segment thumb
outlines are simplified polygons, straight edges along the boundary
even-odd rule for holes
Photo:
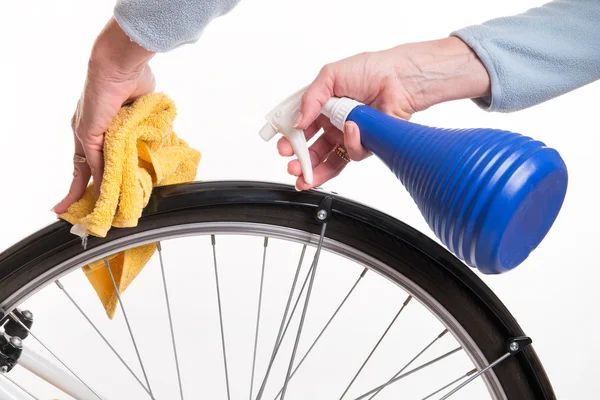
[[[313,82],[309,86],[302,97],[300,111],[295,120],[293,127],[299,129],[305,129],[312,124],[319,114],[322,107],[334,94],[333,90],[335,81],[335,75],[331,66],[325,65]]]

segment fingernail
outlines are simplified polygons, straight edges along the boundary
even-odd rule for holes
[[[51,212],[55,213],[55,207],[54,207],[50,209],[50,213]]]
[[[349,134],[353,132],[354,128],[353,124],[349,123],[346,123],[344,127],[345,128],[344,131],[345,134]]]
[[[295,186],[295,190],[299,192],[303,191],[299,188],[298,189],[297,183]]]
[[[292,125],[293,128],[297,128],[298,124],[301,122],[302,118],[302,114],[303,113],[299,112],[298,113],[296,116]]]

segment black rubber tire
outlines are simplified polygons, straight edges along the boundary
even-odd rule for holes
[[[382,213],[332,194],[317,191],[297,192],[291,187],[275,184],[251,182],[211,182],[169,187],[156,189],[150,203],[136,228],[112,229],[105,239],[90,238],[87,252],[99,245],[131,234],[168,226],[205,222],[253,222],[288,227],[318,234],[321,223],[314,218],[317,207],[326,197],[333,197],[332,210],[325,236],[359,250],[394,268],[437,300],[469,334],[488,360],[494,360],[506,352],[506,343],[511,338],[525,335],[518,324],[495,295],[472,271],[443,248],[418,231]],[[52,281],[63,272],[56,269],[57,265],[83,252],[80,240],[69,233],[70,225],[59,221],[24,240],[0,254],[0,310],[3,314],[13,309],[22,298],[23,290],[32,291]],[[494,370],[505,391],[507,398],[511,400],[556,399],[551,385],[533,348],[529,346],[523,351],[499,364]]]

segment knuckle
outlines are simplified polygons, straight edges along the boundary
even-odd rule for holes
[[[87,164],[80,163],[76,163],[74,167],[72,175],[74,181],[78,181],[84,179],[85,179],[86,176],[89,170],[89,166],[87,166]]]
[[[386,99],[385,99],[381,102],[380,107],[381,111],[385,113],[389,113],[394,107],[392,102]]]
[[[74,126],[73,129],[74,134],[79,141],[80,141],[82,145],[85,145],[87,142],[87,136],[84,132],[84,131],[78,128],[78,126]]]
[[[327,76],[331,74],[333,72],[334,68],[334,64],[332,63],[327,63],[329,64],[325,64],[321,69],[319,74],[323,76]]]
[[[97,135],[91,134],[87,131],[83,131],[79,130],[76,134],[81,143],[84,147],[86,151],[101,152],[103,148],[104,134]]]
[[[358,54],[359,57],[362,58],[370,59],[372,57],[373,53],[372,51],[364,51]]]
[[[392,98],[385,98],[381,103],[380,107],[381,111],[389,115],[399,118],[408,120],[412,114],[407,110],[407,108],[400,99]]]
[[[314,84],[313,84],[304,92],[301,98],[301,103],[304,104],[309,101],[311,96],[310,93],[311,90]]]
[[[381,107],[383,112],[386,114],[391,115],[396,117],[400,117],[404,114],[395,104],[389,103],[383,103]]]
[[[317,81],[319,81],[322,86],[329,86],[334,79],[338,71],[337,63],[330,63],[324,65],[321,69],[318,76]]]
[[[72,116],[71,119],[71,127],[74,132],[77,128],[79,124],[80,120],[80,105],[81,101],[78,101],[75,111]]]

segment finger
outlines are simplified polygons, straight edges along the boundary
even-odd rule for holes
[[[278,140],[277,145],[278,153],[282,156],[287,157],[292,156],[294,153],[293,149],[290,143],[287,139],[287,138],[283,136]]]
[[[278,151],[280,155],[288,157],[294,155],[294,151],[292,146],[288,139],[283,135],[278,141],[277,145]],[[316,126],[316,123],[314,123],[305,130],[305,136],[307,141],[315,135],[320,130],[320,126]]]
[[[362,146],[360,139],[360,131],[357,125],[353,122],[346,122],[344,126],[344,144],[347,150],[349,158],[354,161],[360,161],[370,156],[371,154],[367,149]]]
[[[91,173],[93,179],[96,197],[99,197],[102,178],[103,174],[104,166],[104,161],[102,149],[102,145],[94,144],[96,145],[89,145],[84,144],[84,150],[85,154]]]
[[[321,185],[339,175],[346,166],[347,162],[341,159],[336,153],[332,153],[330,157],[328,157],[327,161],[320,164],[313,170],[313,184],[310,185],[305,182],[302,176],[298,177],[296,184],[296,190],[308,190]]]
[[[326,136],[321,136],[309,149],[309,154],[311,162],[312,167],[314,168],[320,164],[324,159],[331,151],[333,146]],[[295,176],[300,176],[302,173],[301,165],[296,158],[288,163],[288,173]]]
[[[320,116],[316,121],[311,124],[308,128],[304,130],[306,141],[310,140],[320,131],[323,126],[327,121],[326,117]],[[294,151],[288,139],[282,136],[278,141],[277,146],[280,156],[290,156],[294,155]]]
[[[320,72],[313,82],[309,86],[302,97],[300,111],[295,120],[293,126],[299,129],[306,129],[318,116],[322,107],[334,94],[334,87],[335,77],[333,67],[326,65]]]
[[[68,194],[52,209],[56,214],[61,214],[67,211],[70,206],[81,198],[85,192],[88,183],[91,176],[91,172],[89,166],[85,163],[74,163],[73,179]]]

